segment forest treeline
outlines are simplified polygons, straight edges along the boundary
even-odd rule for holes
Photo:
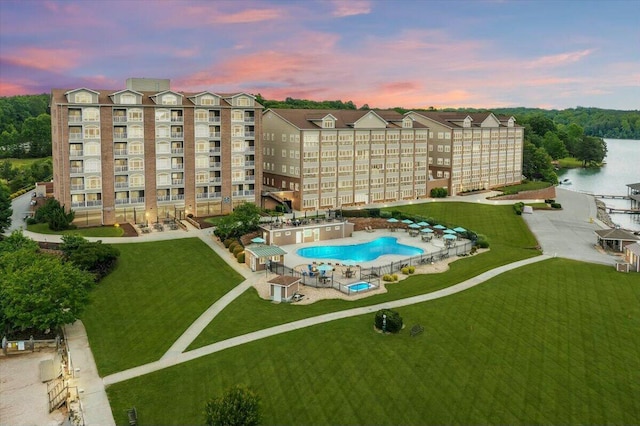
[[[0,158],[39,158],[51,155],[51,128],[48,110],[50,97],[47,93],[39,95],[24,95],[9,97],[0,97]],[[520,124],[526,124],[534,117],[541,117],[559,126],[579,125],[583,130],[585,135],[606,138],[640,139],[640,111],[623,111],[581,107],[562,110],[550,110],[521,107],[517,108],[498,108],[490,110],[499,115],[513,115]],[[289,98],[282,100],[268,100],[257,94],[257,101],[267,108],[340,109],[370,109],[366,104],[358,108],[352,101],[333,100],[317,101]],[[461,108],[457,109],[445,109],[442,111],[473,112],[487,111],[478,109]],[[401,113],[410,111],[398,106],[395,110]]]

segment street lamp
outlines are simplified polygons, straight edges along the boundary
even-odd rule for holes
[[[384,334],[386,331],[386,314],[383,314],[383,317],[382,330]]]

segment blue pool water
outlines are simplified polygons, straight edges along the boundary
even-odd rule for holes
[[[347,286],[351,292],[358,292],[364,290],[366,290],[373,286],[368,283],[364,282],[358,282],[360,283],[355,283]]]
[[[393,237],[381,237],[369,242],[355,245],[329,246],[315,246],[298,249],[297,254],[303,257],[313,259],[332,259],[345,261],[362,262],[374,260],[383,255],[394,255],[415,256],[424,253],[422,249],[397,243],[397,238]]]

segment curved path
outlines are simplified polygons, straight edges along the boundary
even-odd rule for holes
[[[523,266],[549,259],[547,255],[538,256],[498,267],[450,287],[430,293],[368,306],[329,313],[264,329],[232,338],[170,357],[164,357],[158,361],[150,363],[104,377],[103,381],[105,386],[114,384],[170,367],[237,346],[275,335],[332,321],[370,313],[383,308],[395,308],[414,304],[436,299],[458,293],[480,284],[500,274]]]

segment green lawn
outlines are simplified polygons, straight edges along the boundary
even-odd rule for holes
[[[121,237],[124,233],[123,228],[111,226],[106,226],[83,228],[79,228],[71,230],[59,231],[54,231],[50,230],[47,223],[39,223],[37,224],[27,225],[27,230],[33,232],[43,234],[61,235],[76,234],[86,237]]]
[[[48,159],[52,159],[52,157],[44,157],[40,158],[28,158],[22,159],[12,158],[0,159],[0,162],[7,161],[14,167],[18,168],[22,168],[29,167],[34,163],[43,160]]]
[[[264,424],[638,424],[640,416],[640,274],[618,274],[613,268],[560,259],[554,259],[503,274],[470,290],[449,297],[398,309],[408,328],[397,336],[383,336],[373,331],[373,314],[332,322],[254,342],[112,386],[107,389],[117,424],[127,424],[126,409],[136,405],[140,424],[202,424],[205,400],[238,383],[249,385],[261,395]],[[406,330],[414,324],[424,325],[424,334],[411,338]]]
[[[91,347],[101,376],[109,374],[159,359],[192,322],[214,302],[243,280],[238,274],[198,238],[191,238],[149,243],[119,244],[120,256],[117,268],[101,282],[92,293],[92,301],[81,318],[87,329]]]
[[[506,194],[515,194],[519,192],[526,191],[544,189],[553,185],[549,182],[535,181],[528,182],[516,185],[512,185],[498,188],[494,188],[494,190],[503,192]]]
[[[465,280],[498,266],[537,255],[540,251],[530,249],[538,244],[528,229],[521,216],[515,215],[511,206],[501,205],[497,206],[450,202],[452,203],[429,203],[392,208],[409,214],[440,218],[453,227],[458,225],[488,236],[491,243],[491,251],[476,256],[460,259],[451,264],[451,270],[442,274],[416,275],[396,284],[387,285],[388,292],[356,301],[328,300],[304,306],[283,304],[274,305],[259,298],[256,292],[251,289],[233,302],[217,317],[212,321],[191,345],[190,349],[200,347],[224,339],[286,322],[324,313],[360,306],[369,305],[425,293],[449,286]]]

